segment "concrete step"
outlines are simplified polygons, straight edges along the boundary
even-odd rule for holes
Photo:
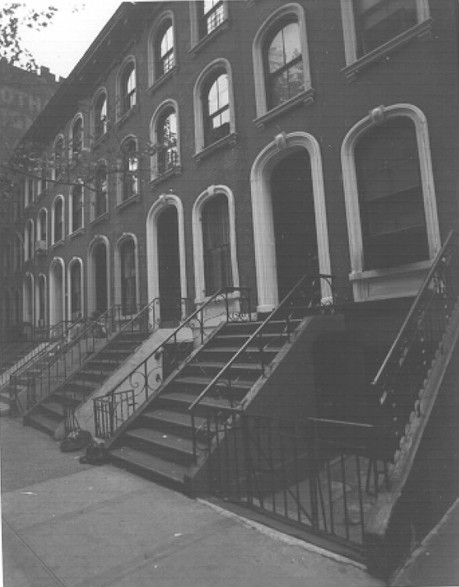
[[[43,411],[40,409],[34,409],[33,413],[24,417],[24,424],[31,426],[40,430],[53,437],[56,430],[63,420],[63,415],[61,418],[53,417],[50,412]]]
[[[164,409],[156,409],[151,411],[143,412],[139,419],[138,425],[153,428],[163,431],[165,433],[175,434],[184,437],[191,438],[193,434],[191,416],[189,412],[181,412]],[[195,416],[195,425],[199,428],[206,423],[206,418],[199,416]]]
[[[128,429],[125,433],[123,439],[124,444],[154,455],[166,460],[171,460],[179,463],[185,466],[191,465],[193,460],[193,448],[191,439],[177,436],[173,434],[167,434],[160,430],[156,430],[151,428],[136,428]]]
[[[175,391],[161,394],[157,399],[158,405],[174,410],[189,413],[188,408],[198,395],[194,394],[184,393]],[[231,408],[231,405],[228,399],[224,398],[207,397],[202,400],[201,405],[202,410],[209,409],[225,410]],[[203,413],[198,411],[197,414]]]
[[[173,382],[174,386],[180,385],[181,386],[185,386],[192,389],[190,391],[196,390],[199,394],[200,390],[195,388],[200,388],[204,389],[213,379],[212,375],[207,376],[193,376],[184,376],[175,378]],[[231,383],[232,389],[246,390],[247,392],[253,385],[253,381],[234,378]],[[224,382],[221,383],[224,385]]]

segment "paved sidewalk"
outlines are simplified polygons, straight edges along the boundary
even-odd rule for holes
[[[370,576],[359,566],[343,559],[328,557],[295,540],[197,500],[190,498],[111,466],[94,467],[79,465],[78,454],[61,454],[56,442],[36,430],[22,427],[19,422],[4,417],[0,421],[2,455],[4,587],[226,587],[376,587],[384,584]]]

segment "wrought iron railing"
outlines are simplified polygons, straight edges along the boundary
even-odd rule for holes
[[[358,423],[310,418],[300,421],[284,420],[265,416],[251,415],[234,409],[225,415],[208,413],[201,431],[199,441],[202,450],[207,456],[207,489],[210,494],[260,512],[313,534],[330,539],[348,547],[355,553],[362,554],[365,529],[365,514],[375,501],[379,492],[387,481],[387,463],[378,459],[369,448],[368,438],[373,426]]]
[[[442,342],[450,319],[459,299],[459,238],[457,233],[450,232],[442,248],[430,270],[408,314],[383,363],[372,383],[377,392],[382,409],[382,413],[378,423],[386,429],[386,444],[393,453],[398,450],[401,438],[413,412],[418,412],[420,408],[420,396],[437,353],[442,352]]]
[[[31,409],[38,403],[53,392],[57,387],[97,349],[101,342],[112,338],[116,333],[126,318],[121,310],[121,306],[115,304],[105,312],[88,321],[80,322],[62,337],[58,344],[54,345],[43,359],[37,364],[33,365],[23,373],[10,379],[11,399],[18,414],[23,414]]]
[[[233,390],[234,382],[239,376],[231,370],[236,363],[251,363],[253,367],[258,367],[258,376],[264,376],[268,365],[272,358],[272,353],[268,352],[274,342],[270,336],[268,344],[265,341],[265,337],[274,321],[280,321],[284,323],[278,338],[290,342],[293,333],[299,323],[298,317],[304,317],[305,312],[313,312],[318,311],[322,313],[333,312],[335,305],[332,283],[332,277],[328,275],[304,275],[277,306],[241,346],[233,356],[198,396],[189,407],[194,435],[194,449],[195,457],[197,456],[195,434],[196,430],[195,417],[196,410],[205,398],[214,394],[221,395],[223,389],[225,389],[224,395],[229,399],[231,407],[235,407]],[[322,281],[332,293],[331,297],[324,301],[322,297]],[[253,353],[254,347],[259,353]],[[250,354],[250,359],[243,359]]]
[[[113,436],[116,431],[130,415],[148,399],[153,391],[157,389],[164,379],[166,373],[171,373],[188,357],[196,343],[203,344],[206,338],[207,326],[222,317],[227,322],[248,321],[252,319],[250,292],[247,288],[237,287],[224,287],[214,294],[182,321],[180,325],[169,335],[121,381],[109,392],[104,396],[94,399],[94,410],[95,432],[96,436],[107,439]],[[191,340],[189,336],[182,337],[186,329],[193,329],[198,335],[197,341]],[[214,308],[220,302],[222,303],[221,314],[208,313],[210,308]]]

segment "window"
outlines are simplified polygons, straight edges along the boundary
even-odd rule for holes
[[[228,77],[225,72],[220,72],[211,80],[205,89],[205,94],[203,102],[205,110],[204,116],[205,132],[205,147],[230,133],[230,126],[229,122],[230,118],[229,106]]]
[[[77,158],[81,151],[83,146],[83,120],[80,115],[74,122],[72,128],[72,158],[75,159]]]
[[[120,79],[120,116],[124,115],[136,105],[136,73],[134,61],[129,61],[123,68]]]
[[[355,154],[363,244],[365,270],[396,266],[427,259],[429,255],[416,134],[413,122],[405,117],[396,117],[372,129],[363,136],[356,145]]]
[[[138,164],[138,158],[136,140],[132,138],[124,142],[122,149],[122,189],[121,200],[124,201],[138,194],[139,193]]]
[[[54,201],[53,212],[53,244],[57,243],[63,239],[64,235],[64,211],[63,200],[62,196],[58,196]]]
[[[359,71],[351,66],[357,59],[365,61],[359,64],[359,68],[388,53],[396,47],[404,44],[412,38],[425,36],[426,32],[430,29],[430,16],[428,0],[341,0],[341,6],[343,21],[343,28],[346,56],[346,62],[349,68],[344,70],[348,77],[352,77]]]
[[[308,104],[313,102],[314,92],[311,86],[305,15],[303,7],[293,4],[286,4],[272,13],[261,26],[254,38],[253,45],[253,53],[257,118],[262,117],[266,120],[279,113],[302,102]]]
[[[54,149],[54,178],[59,179],[62,175],[64,171],[64,166],[65,162],[64,157],[65,156],[64,149],[64,141],[63,137],[59,137],[56,141]]]
[[[304,90],[304,78],[300,36],[298,22],[293,21],[285,23],[268,38],[265,50],[265,71],[268,108],[272,108],[287,101]]]
[[[43,161],[41,165],[41,172],[39,192],[40,194],[45,192],[47,188],[48,174],[47,162]]]
[[[46,250],[47,244],[47,212],[44,208],[39,211],[37,222],[37,246],[36,244],[37,251],[42,251]]]
[[[170,106],[165,108],[158,118],[156,129],[155,152],[156,150],[156,171],[159,176],[174,168],[178,165],[177,125],[177,117],[174,107]]]
[[[24,245],[25,249],[24,252],[26,261],[32,259],[34,254],[33,248],[34,248],[34,222],[30,219],[26,222],[25,233]]]
[[[121,278],[121,303],[123,316],[124,315],[132,314],[136,312],[136,275],[135,252],[135,242],[130,238],[123,241],[120,246]]]
[[[81,260],[74,260],[71,264],[69,269],[70,285],[70,308],[71,320],[74,321],[82,317],[82,279]]]
[[[37,303],[37,314],[38,326],[43,326],[46,322],[46,277],[42,274],[38,276],[37,287],[37,296],[38,298]]]
[[[344,139],[341,154],[351,266],[350,276],[356,301],[416,294],[432,261],[441,247],[427,120],[422,111],[409,103],[375,107],[368,115],[352,127]]]
[[[204,0],[200,5],[200,37],[210,33],[218,27],[225,19],[224,4],[222,0]]]
[[[96,140],[103,136],[107,131],[107,98],[106,94],[103,90],[96,99],[94,109],[94,132]]]
[[[35,180],[32,178],[28,178],[27,181],[27,187],[26,185],[27,193],[27,200],[28,204],[30,204],[34,201],[35,197]]]
[[[107,168],[105,163],[100,163],[96,171],[95,192],[95,218],[99,217],[107,212],[107,180],[108,182],[107,173]]]
[[[202,226],[204,269],[205,291],[206,296],[211,295],[223,287],[232,285],[230,238],[228,211],[228,204],[226,196],[222,194],[218,194],[207,202],[203,207],[202,212]]]
[[[14,270],[18,270],[21,268],[22,258],[22,253],[23,247],[21,242],[21,238],[17,235],[15,240],[14,255]]]
[[[83,224],[83,185],[77,185],[72,188],[71,197],[71,231],[74,232],[82,228]]]
[[[156,78],[158,78],[169,72],[175,66],[173,29],[172,22],[167,20],[161,29],[158,35],[157,44],[155,52],[157,56],[156,73]]]

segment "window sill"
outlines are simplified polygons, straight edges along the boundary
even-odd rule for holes
[[[395,37],[377,48],[361,57],[341,70],[348,81],[353,81],[362,70],[385,57],[394,51],[410,43],[415,39],[424,40],[431,38],[431,31],[433,23],[433,19],[429,18]]]
[[[377,279],[383,277],[405,274],[409,272],[422,271],[431,267],[433,260],[426,260],[395,267],[384,268],[371,270],[366,270],[358,272],[352,272],[349,276],[349,281],[355,281],[369,279]]]
[[[182,165],[178,165],[165,172],[154,177],[149,183],[150,187],[154,188],[155,187],[168,179],[182,174]]]
[[[198,163],[203,159],[209,156],[215,152],[227,146],[231,146],[236,144],[237,140],[237,133],[233,132],[204,148],[200,151],[194,154],[193,157]]]
[[[229,28],[229,19],[225,17],[225,20],[217,27],[212,31],[200,39],[188,52],[194,56],[199,53],[201,49],[211,42],[219,35],[225,30]]]
[[[104,221],[109,219],[109,212],[106,212],[102,214],[93,219],[90,224],[93,225],[99,224],[100,223]]]
[[[295,96],[286,102],[275,107],[264,114],[258,117],[253,121],[257,127],[263,129],[266,124],[274,120],[295,108],[302,105],[308,106],[314,103],[315,90],[311,88],[306,90]]]
[[[136,194],[119,203],[116,207],[117,210],[120,211],[140,201],[140,194]]]
[[[80,227],[69,234],[69,238],[72,239],[84,233],[84,227]]]
[[[157,90],[160,87],[164,84],[170,79],[174,77],[178,72],[178,70],[177,65],[174,65],[174,67],[166,73],[154,81],[152,85],[147,89],[147,93],[150,94]]]
[[[122,126],[129,119],[136,113],[137,113],[139,109],[138,104],[136,104],[136,105],[132,107],[126,112],[124,114],[120,116],[116,123],[116,125],[118,128]]]

